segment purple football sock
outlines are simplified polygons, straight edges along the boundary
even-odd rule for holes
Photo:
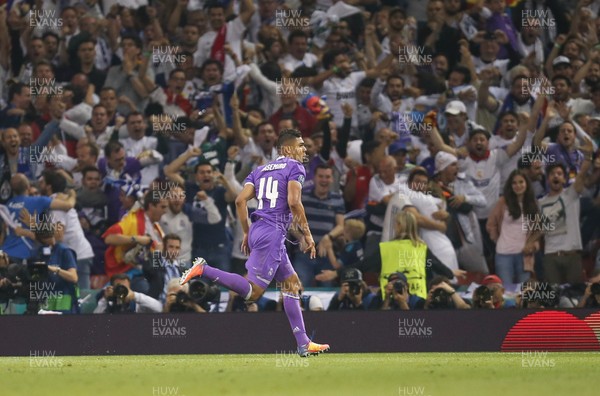
[[[250,297],[252,289],[250,283],[242,275],[227,272],[211,267],[205,264],[202,276],[223,286],[235,292],[246,300]]]
[[[302,313],[300,305],[299,296],[286,293],[283,293],[283,305],[298,346],[302,346],[308,344],[310,341],[306,334]]]

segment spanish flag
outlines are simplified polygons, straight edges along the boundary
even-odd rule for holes
[[[139,209],[136,211],[130,211],[123,217],[121,221],[108,228],[102,236],[103,239],[112,234],[119,234],[129,236],[138,236],[146,234],[145,225],[145,213],[143,209]],[[113,274],[122,273],[134,268],[134,267],[124,262],[124,256],[127,251],[136,245],[133,243],[129,245],[115,246],[109,245],[105,253],[105,269],[106,275],[110,278]],[[160,227],[156,222],[156,230],[162,238],[165,235]],[[151,250],[154,250],[155,242],[151,246]]]

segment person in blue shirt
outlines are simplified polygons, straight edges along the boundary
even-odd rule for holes
[[[18,173],[11,177],[11,186],[14,196],[6,204],[10,221],[6,237],[2,246],[2,250],[7,253],[13,262],[21,262],[31,257],[35,246],[35,236],[32,231],[39,228],[38,221],[29,223],[22,221],[33,216],[37,220],[43,219],[50,220],[46,212],[50,209],[67,211],[74,207],[76,202],[76,196],[75,191],[71,190],[66,200],[62,199],[39,196],[33,197],[29,196],[30,183],[25,175]]]

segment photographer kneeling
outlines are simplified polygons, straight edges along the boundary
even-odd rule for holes
[[[577,306],[579,308],[596,308],[600,307],[600,283],[592,283],[587,285],[585,292],[583,296],[580,300]]]
[[[374,296],[362,279],[362,275],[361,271],[355,268],[349,268],[344,270],[340,278],[340,291],[335,294],[332,299],[327,310],[329,311],[336,310],[348,310],[359,309],[363,310],[369,306]]]
[[[94,313],[143,313],[154,312],[152,313],[162,312],[162,304],[155,299],[140,292],[133,292],[130,287],[130,280],[126,273],[119,273],[112,276],[110,282],[110,286],[107,286],[104,290],[99,293],[100,298]]]

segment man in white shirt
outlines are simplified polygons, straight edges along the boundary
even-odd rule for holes
[[[187,214],[183,212],[185,201],[185,193],[181,187],[177,187],[170,189],[174,197],[179,197],[179,199],[170,199],[167,211],[161,218],[159,223],[166,234],[174,234],[180,236],[180,247],[179,260],[187,263],[191,263],[192,238],[192,223]],[[212,202],[220,222],[220,214]],[[207,199],[211,199],[209,196]]]
[[[61,242],[76,253],[77,261],[77,266],[78,284],[81,289],[90,289],[90,273],[93,262],[94,254],[90,243],[85,237],[76,209],[71,209],[68,211],[51,210],[50,215],[53,221],[63,225],[64,234]],[[39,190],[41,194],[53,198],[65,191],[67,182],[64,176],[57,172],[52,170],[47,170],[42,173],[42,176],[39,181]]]
[[[297,68],[301,66],[312,67],[316,66],[317,62],[317,57],[308,51],[308,35],[304,32],[300,30],[294,30],[288,37],[288,53],[281,61],[283,64],[283,68],[291,73]]]
[[[141,186],[147,186],[159,176],[159,165],[163,160],[163,155],[156,151],[157,143],[157,138],[153,137],[145,136],[146,124],[142,115],[137,112],[128,114],[126,124],[129,138],[123,140],[123,144],[127,156],[137,158],[142,166],[141,175]]]
[[[198,50],[195,55],[194,66],[199,67],[208,59],[216,59],[224,64],[224,81],[230,81],[235,79],[235,64],[231,57],[225,54],[223,47],[224,44],[228,44],[240,60],[242,59],[241,44],[242,39],[251,18],[255,11],[255,7],[252,0],[243,0],[241,3],[240,13],[238,17],[229,22],[225,22],[225,9],[222,3],[216,2],[212,2],[207,6],[209,21],[212,30],[203,34],[198,43]]]

